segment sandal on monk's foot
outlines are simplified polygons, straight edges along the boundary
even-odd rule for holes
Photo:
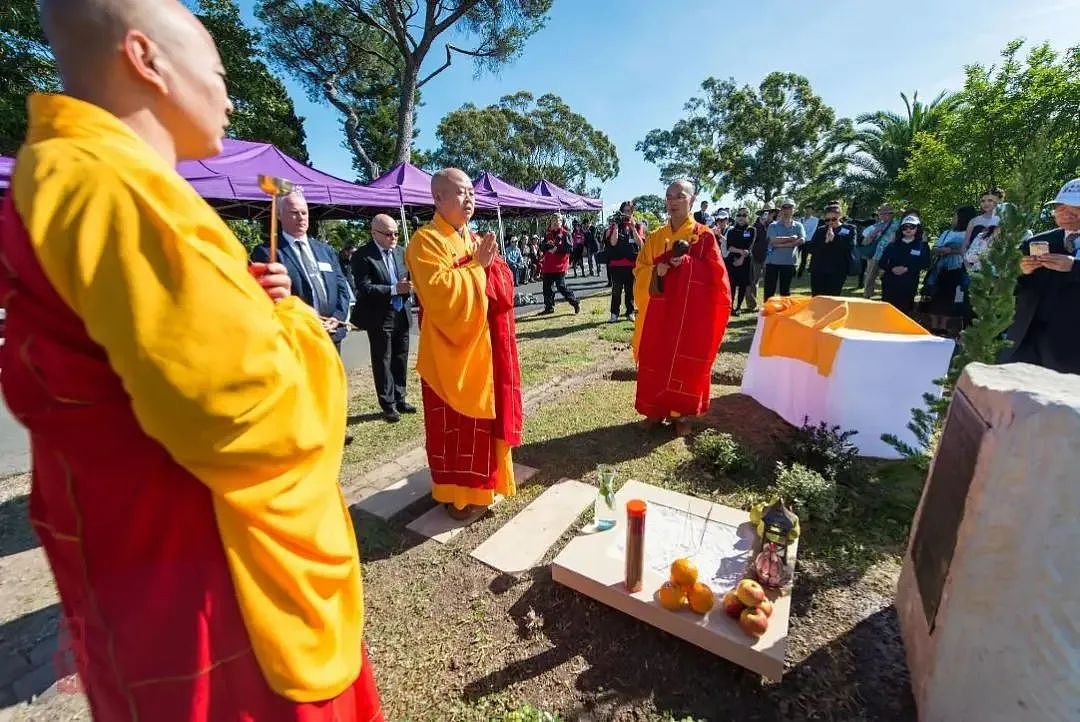
[[[674,425],[677,436],[682,437],[690,436],[691,431],[691,426],[689,421],[684,419],[679,419],[674,422]]]
[[[470,519],[473,515],[474,506],[469,505],[460,509],[452,504],[445,504],[444,506],[447,513],[451,518],[457,521],[464,521]]]

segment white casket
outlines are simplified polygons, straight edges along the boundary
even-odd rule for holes
[[[859,432],[851,439],[865,457],[898,458],[897,452],[880,438],[886,432],[915,447],[918,443],[908,428],[912,409],[924,407],[923,394],[941,392],[933,382],[946,374],[956,344],[951,340],[933,336],[889,304],[852,298],[818,297],[771,300],[761,312],[740,390],[794,425],[823,422]]]

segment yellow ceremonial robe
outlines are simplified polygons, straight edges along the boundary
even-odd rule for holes
[[[513,337],[512,297],[508,313],[489,314],[499,297],[492,284],[500,283],[506,265],[486,269],[472,258],[475,243],[467,228],[456,230],[437,213],[432,222],[414,234],[406,250],[406,263],[422,308],[417,369],[424,385],[426,446],[433,480],[433,498],[462,508],[467,505],[489,506],[497,495],[512,496],[516,489],[511,449],[520,439],[520,397],[520,377],[515,388],[508,389],[500,383],[517,373],[517,357]],[[503,335],[494,334],[492,323],[506,324]],[[512,398],[515,403],[497,403],[497,398]]]
[[[363,619],[361,571],[355,535],[338,483],[346,412],[346,377],[338,354],[315,314],[296,297],[274,304],[248,271],[247,253],[227,226],[182,177],[115,116],[95,106],[63,95],[30,97],[31,133],[18,157],[11,190],[19,217],[49,284],[85,326],[86,334],[106,353],[109,366],[122,383],[139,426],[182,470],[141,477],[141,483],[160,490],[165,514],[169,493],[179,494],[188,474],[209,489],[217,528],[241,614],[261,670],[273,691],[297,702],[326,700],[351,687],[360,672]],[[133,467],[110,457],[88,466],[121,474]],[[201,651],[220,664],[212,636]],[[69,481],[76,493],[108,494],[108,487],[88,490]],[[212,598],[206,598],[206,619],[215,612]],[[139,439],[131,438],[131,454],[140,453]],[[148,604],[157,590],[145,589]],[[177,574],[189,568],[176,561]]]
[[[649,291],[654,267],[654,260],[670,250],[676,241],[683,240],[691,243],[696,241],[693,235],[695,224],[693,217],[689,217],[678,229],[672,230],[670,223],[666,223],[649,234],[637,257],[634,272],[634,298],[637,309],[634,333],[632,339],[632,346],[635,359],[637,359],[642,334],[648,309],[650,297]]]

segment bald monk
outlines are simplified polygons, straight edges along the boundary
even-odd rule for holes
[[[459,169],[445,169],[434,174],[431,185],[436,208],[435,218],[414,235],[406,251],[406,262],[421,306],[418,369],[421,378],[427,453],[433,481],[432,498],[445,504],[448,514],[457,519],[466,519],[492,504],[496,495],[511,496],[516,492],[511,449],[521,444],[522,400],[513,308],[514,282],[511,270],[499,256],[494,233],[478,238],[467,229],[475,204],[472,181]]]
[[[636,408],[646,419],[646,426],[651,427],[671,421],[680,437],[690,433],[689,418],[703,414],[709,406],[712,367],[729,320],[731,305],[729,282],[717,239],[708,227],[689,216],[695,200],[695,187],[687,181],[675,181],[666,190],[666,207],[670,221],[650,234],[639,254],[635,268],[635,295],[639,308],[633,340],[634,353],[638,363]]]
[[[370,665],[362,652],[363,611],[360,567],[355,535],[337,483],[344,438],[346,380],[340,360],[315,311],[291,294],[287,271],[281,264],[248,264],[243,248],[224,223],[173,169],[177,161],[218,154],[231,109],[219,56],[210,36],[178,0],[41,0],[43,28],[55,53],[66,94],[31,96],[28,140],[20,151],[0,219],[0,289],[8,312],[1,384],[9,406],[30,432],[33,462],[30,515],[55,577],[77,670],[98,722],[363,721],[382,718]]]

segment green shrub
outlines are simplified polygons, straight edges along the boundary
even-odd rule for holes
[[[691,445],[691,452],[715,473],[721,473],[729,475],[735,475],[753,470],[755,466],[754,455],[747,448],[730,434],[709,429],[699,435]]]
[[[853,430],[842,431],[839,426],[828,426],[824,421],[815,426],[808,423],[808,419],[804,419],[804,424],[793,433],[787,443],[785,458],[791,462],[815,471],[830,480],[843,483],[850,480],[857,465],[859,454],[858,449],[849,439],[858,433]]]
[[[794,463],[788,466],[778,461],[775,481],[770,491],[781,498],[796,512],[802,522],[813,520],[826,522],[832,519],[837,509],[837,488],[835,480],[827,477],[798,463]]]

